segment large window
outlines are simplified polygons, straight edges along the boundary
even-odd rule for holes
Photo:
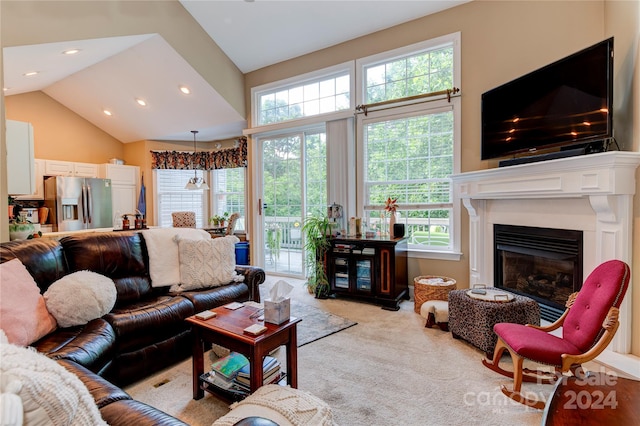
[[[241,215],[236,224],[234,231],[246,230],[245,219],[245,167],[236,167],[238,168],[219,169],[212,171],[213,178],[212,191],[212,199],[213,205],[212,210],[212,214],[222,216],[225,212],[231,214],[237,212]]]
[[[455,88],[460,86],[460,33],[455,33],[357,60],[350,63],[258,87],[252,89],[252,113],[256,126],[246,133],[259,137],[270,137],[277,133],[296,132],[314,125],[323,124],[327,126],[326,178],[328,199],[313,201],[319,206],[336,201],[344,206],[347,216],[362,216],[371,230],[387,232],[388,214],[385,210],[385,200],[396,197],[399,208],[395,217],[404,224],[413,257],[459,258],[459,233],[460,211],[454,206],[451,175],[460,171],[460,99]],[[356,112],[355,126],[350,124],[351,112]]]
[[[261,126],[341,111],[348,110],[351,106],[351,96],[350,73],[343,66],[340,70],[326,74],[312,77],[306,80],[279,85],[274,88],[264,88],[254,92],[254,108],[257,126]]]
[[[365,83],[364,104],[386,101],[449,89],[453,87],[453,48],[451,44],[440,48],[434,48],[381,63],[374,63],[364,67]]]
[[[172,227],[172,218],[171,213],[177,211],[194,211],[196,214],[196,224],[200,227],[206,227],[208,220],[208,215],[206,207],[206,192],[203,190],[188,190],[184,189],[187,182],[194,174],[193,170],[155,169],[158,216],[158,225],[161,227]]]
[[[458,212],[454,211],[451,175],[459,170],[459,98],[449,99],[445,96],[430,96],[435,92],[450,90],[459,83],[456,58],[460,56],[457,34],[360,60],[358,68],[362,79],[362,92],[359,97],[365,104],[386,103],[359,115],[357,128],[360,153],[359,195],[369,230],[385,233],[388,214],[385,210],[385,200],[396,198],[399,206],[396,216],[397,222],[405,225],[405,234],[409,239],[409,248],[415,252],[458,252],[455,225]]]
[[[396,198],[400,208],[395,215],[399,223],[404,223],[410,245],[415,249],[451,250],[453,246],[450,234],[453,207],[450,176],[453,172],[454,154],[454,116],[452,107],[444,107],[409,112],[392,116],[385,114],[374,114],[363,122],[363,161],[365,166],[363,179],[364,187],[364,207],[369,227],[375,231],[385,231],[383,227],[387,215],[384,210],[385,202],[388,198]]]

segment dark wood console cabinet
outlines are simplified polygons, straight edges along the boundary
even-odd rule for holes
[[[385,309],[392,310],[398,310],[402,299],[409,300],[407,272],[407,238],[388,239],[334,238],[331,242],[331,247],[327,255],[327,269],[332,293],[338,296],[347,296],[359,298],[379,304]]]

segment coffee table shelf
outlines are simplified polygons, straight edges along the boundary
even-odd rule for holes
[[[186,319],[193,327],[193,345],[192,349],[193,361],[193,398],[197,400],[203,398],[205,389],[228,400],[233,400],[238,397],[237,392],[221,388],[203,380],[201,375],[205,374],[204,361],[205,345],[217,344],[228,349],[245,355],[250,360],[250,394],[263,385],[263,359],[272,351],[281,346],[286,346],[286,372],[280,381],[285,380],[293,388],[297,388],[297,324],[301,319],[292,317],[285,323],[278,325],[263,323],[268,330],[261,335],[255,336],[244,333],[244,329],[253,324],[263,324],[253,315],[258,309],[252,306],[244,306],[234,310],[221,307],[210,310],[217,315],[207,320],[196,319],[195,315]]]

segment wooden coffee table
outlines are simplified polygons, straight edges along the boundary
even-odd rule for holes
[[[204,372],[204,361],[205,345],[216,344],[247,356],[250,362],[250,392],[252,393],[263,385],[263,358],[272,351],[282,345],[286,346],[287,382],[293,388],[297,388],[297,324],[301,319],[293,317],[287,322],[280,325],[264,323],[268,330],[259,336],[254,336],[244,333],[245,328],[254,324],[264,324],[256,318],[250,318],[258,309],[252,306],[245,306],[235,310],[220,307],[210,310],[216,313],[216,317],[206,320],[199,320],[194,315],[185,320],[193,325],[193,346],[192,350],[193,362],[193,398],[197,400],[204,396],[204,390],[202,386],[200,377]]]

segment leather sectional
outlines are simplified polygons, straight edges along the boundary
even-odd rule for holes
[[[31,344],[40,352],[57,361],[80,378],[90,391],[106,422],[113,425],[135,424],[139,425],[164,424],[170,425],[183,423],[161,411],[132,399],[120,387],[129,384],[186,358],[191,355],[191,329],[184,319],[198,312],[236,301],[260,301],[259,285],[266,279],[262,268],[247,266],[236,266],[236,271],[244,277],[244,281],[196,291],[173,293],[166,287],[152,287],[149,272],[149,261],[144,238],[139,232],[119,232],[79,234],[65,237],[58,241],[44,238],[2,243],[0,247],[0,262],[18,258],[34,278],[42,293],[55,281],[72,272],[88,270],[110,277],[117,286],[117,301],[111,312],[82,326],[61,328]]]

